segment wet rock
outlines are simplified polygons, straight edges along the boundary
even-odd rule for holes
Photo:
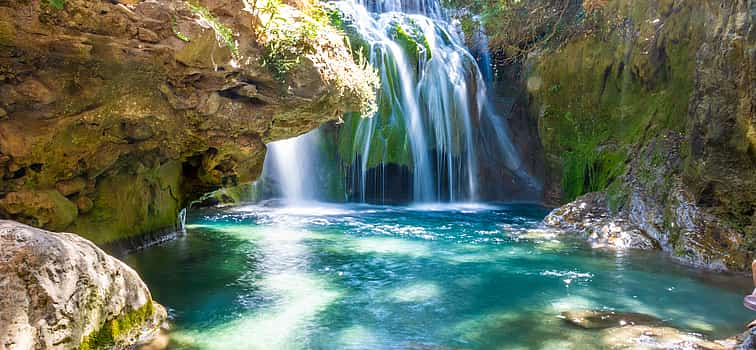
[[[642,231],[622,217],[612,215],[607,205],[606,195],[602,193],[590,193],[580,197],[575,201],[553,210],[544,220],[545,224],[549,226],[571,232],[575,232],[587,238],[594,247],[608,247],[618,249],[630,248],[635,249],[651,250],[658,247],[655,241],[645,235]]]
[[[586,192],[604,191],[617,221],[624,221],[655,241],[662,249],[686,264],[710,269],[744,271],[756,253],[756,122],[754,116],[753,71],[756,49],[753,37],[754,12],[752,2],[745,0],[717,0],[709,1],[609,0],[594,9],[602,20],[582,19],[564,26],[577,35],[566,35],[562,42],[538,47],[525,59],[523,83],[538,81],[541,88],[531,90],[529,109],[537,123],[544,148],[548,178],[545,186],[547,194],[558,193],[561,200],[573,200]],[[576,103],[584,96],[595,96],[591,101]]]
[[[152,300],[150,293],[135,271],[116,259],[109,256],[90,242],[74,234],[49,232],[10,221],[0,221],[0,274],[3,278],[0,290],[0,349],[81,349],[127,348],[139,339],[155,332],[166,317],[165,310]]]
[[[639,313],[627,312],[621,312],[602,310],[574,310],[572,311],[566,311],[561,313],[561,317],[568,323],[584,329],[602,329],[632,325],[661,325],[663,321],[653,316]]]
[[[619,327],[607,329],[601,332],[601,338],[603,343],[610,349],[638,349],[691,350],[695,349],[706,350],[720,350],[731,349],[731,343],[727,342],[716,342],[707,340],[700,335],[692,333],[687,333],[671,327],[658,327],[642,325],[634,325],[632,326]]]

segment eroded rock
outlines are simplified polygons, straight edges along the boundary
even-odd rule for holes
[[[147,288],[134,270],[116,259],[109,256],[91,242],[74,234],[49,232],[11,221],[1,220],[0,228],[0,348],[9,350],[36,349],[124,349],[142,339],[149,338],[166,318],[166,313],[163,307],[153,301]]]
[[[744,271],[756,254],[756,133],[754,71],[756,57],[753,2],[744,0],[680,1],[648,0],[609,0],[595,2],[591,9],[574,7],[570,10],[593,12],[589,17],[564,15],[565,35],[532,52],[525,60],[523,84],[531,88],[530,111],[539,125],[540,138],[544,145],[547,171],[546,192],[571,201],[588,192],[605,191],[617,226],[624,230],[623,221],[650,238],[671,255],[687,264],[710,269]]]

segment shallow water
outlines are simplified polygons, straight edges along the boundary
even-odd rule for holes
[[[623,253],[593,250],[580,241],[553,236],[537,227],[547,210],[534,205],[397,207],[321,205],[295,208],[253,206],[195,213],[190,217],[186,236],[126,257],[126,261],[142,275],[158,301],[168,307],[174,326],[170,349],[582,349],[602,346],[597,333],[567,326],[557,317],[561,311],[584,308],[639,312],[655,315],[673,326],[715,338],[734,335],[753,315],[741,307],[742,295],[749,291],[748,278],[707,274],[684,268],[656,253]]]

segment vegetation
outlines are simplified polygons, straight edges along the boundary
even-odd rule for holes
[[[689,98],[692,91],[694,61],[685,32],[679,29],[687,27],[687,23],[670,19],[661,32],[656,33],[654,27],[645,21],[633,19],[634,13],[622,13],[617,19],[630,18],[628,22],[641,23],[636,30],[645,35],[663,35],[669,42],[663,47],[664,59],[656,60],[647,55],[626,55],[627,52],[641,52],[650,48],[629,46],[646,44],[626,41],[623,32],[615,31],[612,25],[573,38],[555,50],[542,52],[531,72],[529,80],[539,82],[531,90],[535,103],[533,114],[540,115],[538,120],[541,138],[547,153],[559,158],[558,164],[548,164],[550,171],[561,175],[564,200],[569,201],[584,193],[609,189],[610,205],[617,207],[624,197],[622,186],[613,182],[626,172],[631,158],[642,144],[668,131],[684,132]],[[602,13],[594,13],[597,19],[602,19]],[[576,24],[582,30],[586,30],[585,24]],[[599,6],[602,2],[592,2],[592,6]]]
[[[212,15],[208,9],[202,6],[198,5],[189,4],[189,6],[193,12],[205,21],[215,32],[218,40],[222,42],[232,53],[234,57],[238,58],[239,54],[238,44],[237,44],[234,33],[231,29],[224,25],[216,18]],[[181,39],[185,41],[181,36],[184,36],[180,32],[174,31],[175,34]]]
[[[523,60],[531,52],[552,42],[563,42],[575,33],[571,25],[583,21],[606,4],[606,0],[588,0],[581,3],[568,0],[531,0],[527,1],[517,0],[445,0],[447,6],[458,9],[456,16],[459,21],[468,41],[476,40],[479,36],[480,31],[484,30],[488,37],[490,50],[507,63]],[[478,45],[473,42],[469,45]]]
[[[179,31],[176,19],[175,17],[172,17],[171,27],[172,31],[176,37],[185,42],[189,42],[191,40],[185,34],[180,31]]]
[[[136,310],[129,311],[117,318],[109,320],[98,330],[86,336],[82,341],[80,346],[80,350],[92,350],[113,348],[124,335],[147,322],[155,311],[152,301],[148,301],[144,306]]]
[[[269,67],[276,78],[281,81],[286,81],[291,71],[301,63],[302,57],[315,52],[315,41],[318,35],[320,24],[312,18],[306,18],[293,24],[286,18],[281,15],[282,3],[278,0],[255,0],[252,5],[252,10],[259,22],[255,23],[258,37],[263,43],[265,54],[260,60],[263,66]]]
[[[396,23],[392,29],[392,35],[396,41],[400,43],[410,57],[414,58],[416,64],[420,59],[429,60],[432,58],[432,51],[427,39],[423,33],[417,25],[412,19],[408,19],[405,23]]]
[[[51,7],[55,9],[60,10],[64,9],[65,5],[65,0],[46,0],[47,4],[51,6]]]

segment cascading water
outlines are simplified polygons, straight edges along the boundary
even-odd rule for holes
[[[264,179],[276,179],[278,192],[276,196],[283,198],[289,204],[294,204],[320,199],[319,184],[319,176],[314,176],[318,171],[321,158],[317,152],[321,136],[320,130],[315,130],[304,135],[294,138],[273,143],[268,146],[268,153],[264,166]]]
[[[323,132],[317,131],[295,139],[270,144],[263,181],[276,182],[279,188],[276,192],[288,201],[315,200],[348,200],[364,202],[391,202],[404,195],[400,201],[425,202],[452,201],[477,201],[480,197],[480,163],[493,164],[505,169],[526,186],[532,183],[510,138],[505,119],[494,113],[487,88],[488,84],[475,59],[462,44],[461,36],[449,22],[439,2],[432,0],[355,0],[332,2],[343,16],[344,29],[353,47],[361,50],[378,71],[381,79],[381,88],[378,94],[378,112],[372,116],[348,116],[337,132],[328,134],[335,138],[331,148],[316,146],[322,142]],[[327,175],[343,182],[339,189],[317,190],[326,187],[325,183],[312,183],[325,165],[332,168]],[[325,162],[320,159],[330,153],[338,154],[338,162]],[[331,195],[340,191],[342,195]]]

